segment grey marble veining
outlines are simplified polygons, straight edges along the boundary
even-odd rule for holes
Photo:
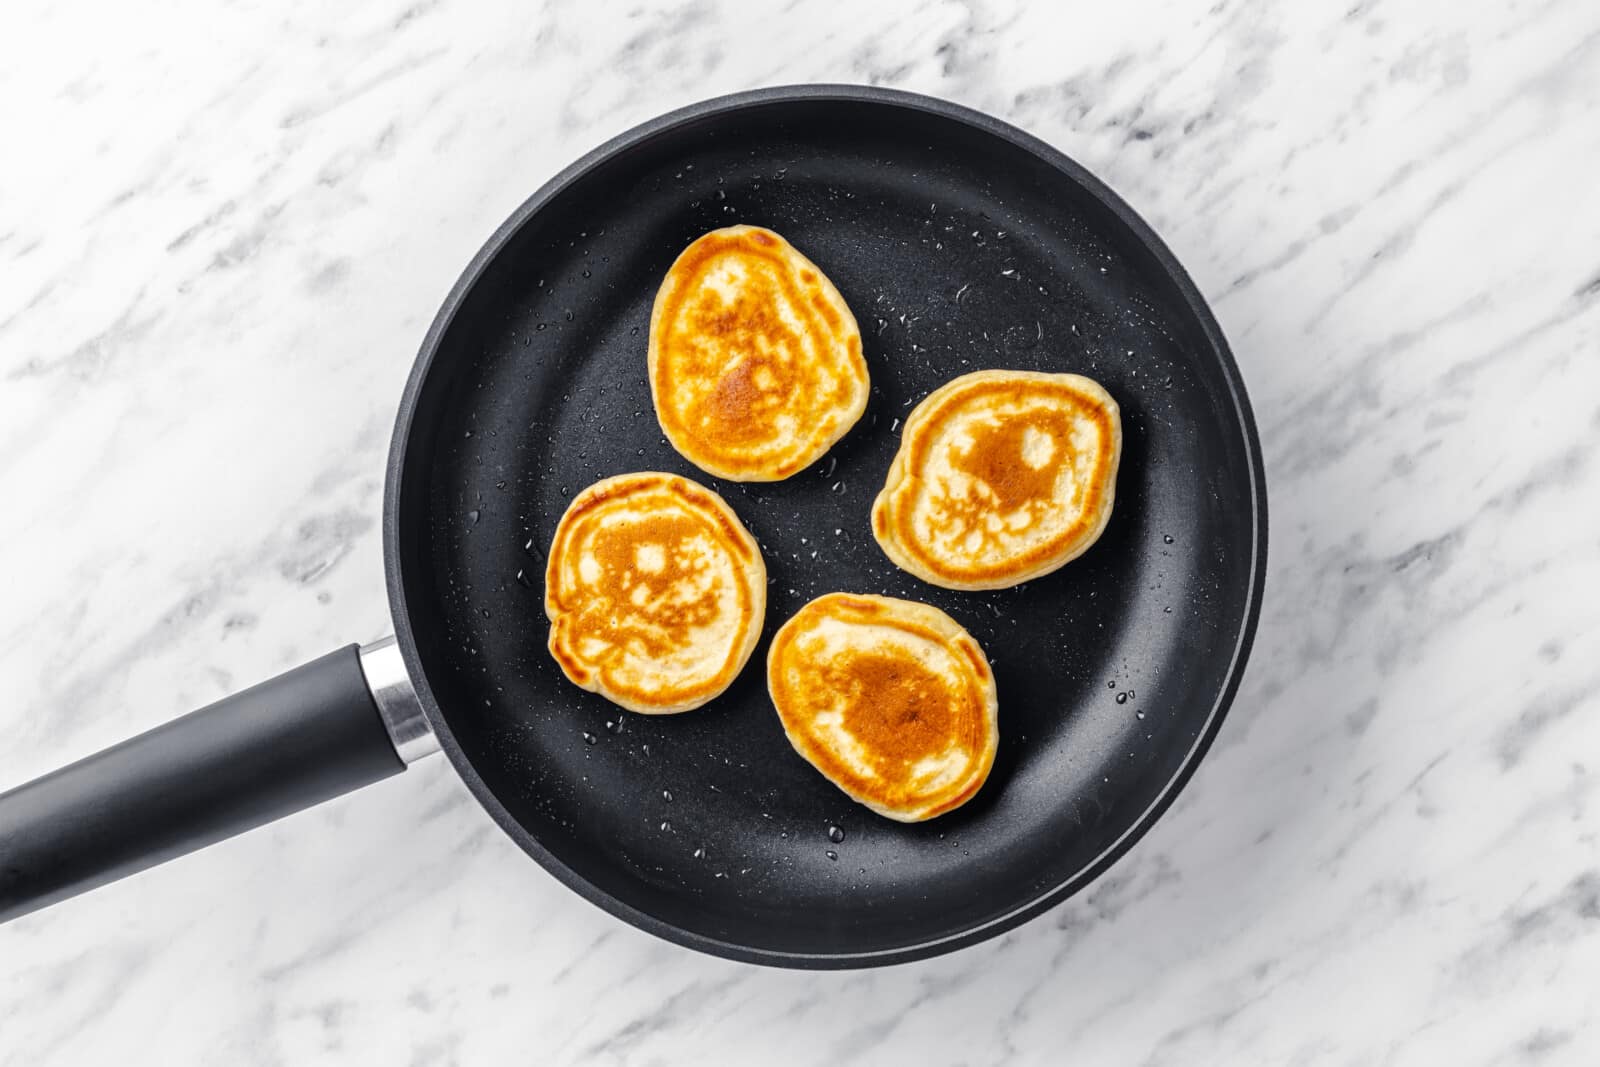
[[[1213,302],[1249,385],[1264,438],[1272,509],[1269,582],[1257,647],[1229,722],[1188,790],[1152,833],[1085,894],[999,940],[923,964],[848,974],[781,973],[695,956],[622,925],[566,892],[499,833],[442,761],[0,929],[0,1063],[578,1062],[1504,1064],[1592,1063],[1600,1053],[1600,450],[1600,11],[1592,3],[1291,5],[1249,0],[1093,6],[901,0],[851,10],[814,3],[273,4],[246,10],[23,0],[0,9],[0,107],[8,148],[0,194],[0,788],[14,784],[337,645],[387,633],[378,524],[388,430],[410,360],[436,306],[478,244],[538,183],[592,145],[666,108],[742,87],[816,80],[872,82],[944,95],[1019,123],[1095,169],[1159,229]]]

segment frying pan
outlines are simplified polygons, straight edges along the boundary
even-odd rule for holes
[[[633,925],[695,949],[751,962],[817,969],[885,964],[935,955],[1010,929],[1089,884],[1148,829],[1196,768],[1234,696],[1256,623],[1265,567],[1266,508],[1259,443],[1243,385],[1217,324],[1191,281],[1149,227],[1102,183],[1051,147],[986,115],[926,97],[867,87],[810,86],[746,92],[678,110],[617,137],[561,172],[511,215],[467,267],[425,337],[400,408],[388,466],[383,536],[395,638],[349,647],[0,796],[0,918],[9,918],[399,771],[438,747],[495,821],[533,858],[578,893]],[[653,292],[675,255],[699,233],[738,221],[773,227],[827,271],[860,320],[873,386],[864,418],[819,464],[779,484],[739,485],[708,478],[669,449],[654,419],[644,363]],[[1126,438],[1114,514],[1100,542],[1060,572],[1010,590],[967,594],[930,587],[893,567],[871,539],[867,519],[912,404],[954,375],[984,367],[1086,372],[1120,402]],[[685,473],[721,491],[762,544],[771,580],[765,633],[751,664],[725,695],[686,716],[633,716],[566,682],[544,648],[543,552],[571,495],[601,477],[642,468]],[[762,663],[772,632],[809,598],[834,590],[881,593],[933,603],[963,624],[991,655],[1001,700],[1001,746],[988,784],[967,806],[927,824],[897,825],[856,806],[791,751],[767,697]]]

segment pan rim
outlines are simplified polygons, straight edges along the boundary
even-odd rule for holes
[[[678,945],[741,962],[800,969],[846,969],[907,963],[968,947],[1012,929],[1054,907],[1092,883],[1147,833],[1187,785],[1218,733],[1239,688],[1257,628],[1266,575],[1267,513],[1264,464],[1257,427],[1239,369],[1220,327],[1195,283],[1153,229],[1111,188],[1071,158],[1033,135],[983,112],[939,98],[885,87],[843,84],[808,84],[762,88],[711,98],[669,112],[628,129],[580,157],[542,185],[497,228],[470,261],[446,297],[424,337],[400,401],[387,462],[383,514],[384,564],[392,621],[418,700],[447,758],[486,812],[525,852],[571,890],[629,924]],[[399,519],[403,476],[419,401],[442,340],[483,273],[520,230],[552,200],[604,162],[634,146],[694,122],[738,111],[797,101],[826,101],[896,107],[930,114],[978,129],[1033,155],[1076,184],[1117,218],[1174,284],[1209,345],[1235,411],[1248,462],[1251,521],[1250,587],[1222,688],[1175,773],[1156,796],[1102,852],[1073,875],[998,916],[959,931],[891,948],[824,952],[786,951],[724,940],[689,930],[632,906],[589,881],[556,857],[501,804],[458,744],[427,681],[412,628],[401,568]]]

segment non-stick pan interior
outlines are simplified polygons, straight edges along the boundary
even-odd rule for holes
[[[491,811],[538,860],[602,905],[664,936],[740,958],[824,966],[910,958],[992,933],[1081,884],[1145,826],[1209,740],[1249,637],[1264,531],[1252,436],[1232,365],[1192,295],[1113,206],[1023,142],[935,107],[821,95],[718,108],[639,138],[569,181],[501,241],[473,284],[447,307],[403,411],[390,559],[399,625],[409,631],[448,751]],[[874,389],[866,416],[817,466],[781,484],[725,484],[694,469],[664,442],[653,414],[645,367],[647,323],[656,286],[675,255],[701,232],[735,222],[765,225],[785,235],[832,278],[860,320]],[[984,367],[1083,372],[1100,380],[1121,404],[1126,442],[1113,518],[1098,545],[1059,573],[1012,590],[968,594],[933,588],[892,567],[871,539],[867,519],[912,405],[950,377]],[[746,671],[725,696],[684,716],[631,715],[567,683],[546,651],[542,554],[570,497],[595,479],[641,468],[682,473],[720,491],[762,543],[771,579],[765,635]],[[764,660],[772,631],[808,599],[832,590],[879,592],[935,604],[969,628],[991,656],[1000,689],[1001,744],[991,780],[971,804],[925,825],[897,825],[856,806],[790,750],[765,691]]]

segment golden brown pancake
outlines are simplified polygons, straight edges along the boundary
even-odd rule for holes
[[[607,478],[577,495],[559,522],[548,556],[545,603],[551,626],[548,648],[570,680],[632,711],[648,714],[676,713],[699,707],[725,690],[747,662],[764,624],[767,573],[758,545],[726,503],[713,491],[673,474],[644,472]]]
[[[713,231],[694,241],[669,269],[654,302],[648,346],[648,370],[656,412],[665,436],[682,455],[706,472],[733,481],[776,481],[791,476],[822,456],[861,416],[868,398],[869,381],[857,323],[841,296],[822,271],[771,230],[741,225]]]
[[[906,421],[899,450],[871,513],[874,536],[892,562],[927,582],[946,588],[972,590],[1010,587],[1054,571],[1086,550],[1102,534],[1111,512],[1122,439],[1118,405],[1098,383],[1079,375],[992,370],[959,376],[925,398]]]
[[[902,822],[924,821],[960,806],[975,794],[990,773],[998,741],[996,684],[984,653],[975,640],[948,615],[928,605],[879,596],[832,593],[813,600],[788,620],[775,636],[768,655],[768,689],[791,744],[812,765],[848,795],[881,815]]]

